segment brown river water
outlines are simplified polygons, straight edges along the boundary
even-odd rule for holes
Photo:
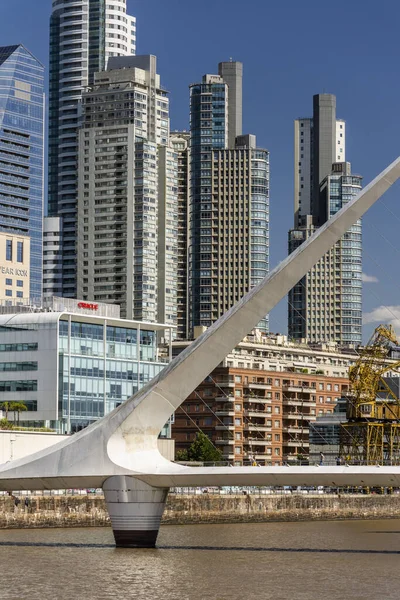
[[[161,527],[157,550],[114,549],[111,528],[16,530],[0,530],[0,598],[17,600],[78,599],[233,600],[383,600],[400,599],[400,519],[379,521],[360,521],[168,526]]]

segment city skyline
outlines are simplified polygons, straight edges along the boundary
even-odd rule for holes
[[[370,12],[373,3],[367,2],[361,15],[353,7],[345,7],[348,18],[356,17],[358,26],[349,38],[343,38],[330,56],[330,43],[339,35],[334,20],[328,21],[323,33],[318,31],[311,41],[306,39],[304,25],[310,26],[308,19],[316,2],[307,3],[308,11],[289,2],[293,15],[293,23],[285,22],[285,33],[280,40],[272,25],[283,18],[284,9],[259,7],[256,19],[254,11],[247,11],[246,15],[234,11],[226,17],[226,33],[216,36],[216,25],[212,24],[208,33],[210,43],[206,49],[192,45],[191,62],[181,51],[189,31],[182,30],[176,41],[173,36],[160,37],[161,22],[166,27],[179,18],[184,22],[190,15],[200,28],[204,17],[198,10],[169,3],[168,8],[160,2],[145,3],[130,1],[127,10],[138,19],[138,54],[150,52],[158,56],[164,81],[171,92],[171,129],[188,128],[188,84],[195,81],[198,73],[210,71],[216,61],[229,59],[230,55],[244,63],[244,113],[246,117],[243,130],[257,132],[258,144],[271,152],[271,268],[286,255],[286,232],[291,227],[293,187],[292,171],[293,133],[293,120],[308,114],[311,95],[325,91],[335,93],[340,107],[337,118],[345,118],[348,126],[347,153],[352,161],[353,173],[363,173],[365,183],[369,182],[383,166],[397,155],[395,140],[398,135],[395,109],[396,83],[388,85],[388,74],[395,48],[391,35],[391,22],[375,31],[375,21]],[[387,264],[390,245],[378,243],[379,237],[374,230],[376,226],[394,246],[399,223],[380,204],[364,220],[365,249],[364,268],[368,279],[383,278],[378,286],[372,283],[365,286],[364,312],[371,313],[366,319],[373,328],[372,319],[392,314],[380,307],[391,305],[394,315],[398,315],[395,297],[397,283],[383,276],[382,270],[391,271],[393,266]],[[47,33],[51,2],[44,2],[33,10],[25,0],[17,0],[4,10],[2,41],[4,45],[21,41],[48,66]],[[271,331],[286,331],[286,302],[271,314]],[[256,36],[268,15],[269,35],[265,54],[251,56],[260,39]],[[244,29],[251,24],[254,30],[251,35],[244,35],[242,41],[235,34],[235,24]],[[385,197],[384,202],[396,215],[395,190]],[[319,56],[311,56],[312,45],[324,41]],[[293,49],[302,39],[302,57],[294,56]],[[159,25],[150,21],[150,14],[157,9]],[[367,46],[365,41],[373,34],[377,44],[373,47]],[[328,15],[328,8],[319,7],[318,19]],[[373,71],[375,84],[372,88],[367,75]],[[22,10],[30,29],[18,18]],[[345,69],[344,57],[349,59],[352,68]],[[268,67],[264,70],[263,56],[268,56]],[[291,34],[295,34],[292,42],[284,47]],[[217,18],[223,8],[217,8]],[[395,13],[400,11],[392,4]],[[258,68],[259,78],[254,77]]]

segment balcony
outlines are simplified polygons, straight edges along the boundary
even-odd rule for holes
[[[272,431],[272,428],[269,426],[261,425],[250,423],[246,424],[245,423],[244,429],[250,431],[270,432]]]
[[[272,402],[272,400],[268,398],[259,397],[255,397],[246,395],[244,397],[245,401],[249,402],[250,403],[269,404],[273,403]]]
[[[218,431],[225,430],[225,431],[229,430],[230,431],[234,431],[235,429],[235,425],[233,424],[219,424],[215,426],[215,429]]]
[[[316,405],[316,401],[312,401],[296,398],[283,398],[282,403],[284,404],[282,405],[297,406],[303,406],[304,408],[311,407],[315,407]]]
[[[216,386],[224,388],[224,387],[233,388],[235,387],[235,385],[234,381],[226,380],[215,380],[214,382]]]
[[[270,390],[272,389],[272,385],[261,382],[251,382],[247,384],[245,384],[245,387],[247,387],[251,389]]]
[[[257,417],[261,418],[263,417],[267,418],[270,414],[271,413],[266,413],[265,411],[253,409],[248,409],[244,411],[245,416],[252,417]]]
[[[290,426],[288,427],[283,427],[283,431],[285,432],[299,434],[300,433],[308,434],[309,432],[309,427]]]
[[[292,440],[288,441],[284,441],[283,443],[283,446],[295,447],[309,447],[309,442],[302,440]]]
[[[298,419],[300,420],[304,418],[305,417],[304,413],[300,412],[296,412],[292,413],[288,413],[284,415],[284,419]],[[310,415],[307,415],[307,419],[309,416]]]
[[[235,440],[233,439],[216,438],[215,443],[218,445],[233,445],[235,444]]]
[[[250,437],[245,440],[244,439],[244,444],[250,446],[270,446],[272,445],[272,441],[260,438],[250,438]]]
[[[215,415],[219,417],[228,416],[233,416],[235,415],[235,411],[232,409],[218,409],[216,410],[215,411]]]
[[[234,397],[232,396],[228,396],[228,395],[226,396],[218,396],[214,398],[215,401],[232,402],[234,401]]]

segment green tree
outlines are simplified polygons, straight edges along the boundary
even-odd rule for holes
[[[11,430],[13,427],[13,425],[5,418],[1,419],[0,420],[0,430]]]
[[[17,423],[19,426],[20,418],[20,412],[22,412],[27,411],[27,407],[24,402],[11,402],[9,408],[9,410],[13,412],[14,414],[14,419],[13,421],[15,425],[16,419],[16,413],[17,415]]]
[[[9,401],[4,401],[0,403],[0,408],[5,411],[5,417],[7,421],[8,419],[8,413],[11,409],[12,411],[11,406],[13,403]]]
[[[184,462],[188,461],[188,455],[187,450],[177,450],[175,458],[175,460],[179,462],[179,461]]]
[[[217,462],[222,460],[222,455],[220,451],[214,446],[210,440],[207,435],[202,432],[198,432],[195,439],[187,451],[188,461]]]

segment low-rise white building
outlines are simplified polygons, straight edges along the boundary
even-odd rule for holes
[[[156,375],[169,362],[171,350],[159,350],[158,337],[171,339],[171,327],[162,324],[123,320],[119,318],[119,306],[68,299],[54,298],[39,309],[25,306],[2,307],[3,312],[0,316],[0,401],[23,401],[29,410],[20,414],[21,424],[50,427],[61,433],[69,433],[80,429],[108,413],[128,398]]]

